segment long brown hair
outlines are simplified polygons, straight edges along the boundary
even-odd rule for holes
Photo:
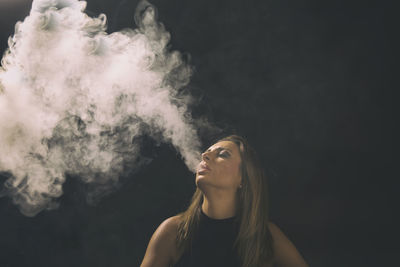
[[[218,140],[221,141],[230,141],[235,143],[239,148],[241,159],[240,169],[242,176],[242,187],[238,191],[237,213],[236,218],[239,225],[239,231],[234,245],[239,257],[241,261],[241,267],[261,267],[268,266],[273,260],[273,239],[268,227],[269,218],[268,215],[268,200],[267,189],[268,189],[265,172],[260,163],[255,151],[247,142],[244,138],[237,135],[231,135]],[[189,248],[198,225],[203,197],[202,191],[197,187],[187,210],[179,214],[181,220],[178,229],[177,242],[178,248],[185,250]]]

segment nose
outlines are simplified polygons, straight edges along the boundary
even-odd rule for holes
[[[203,154],[202,152],[202,158],[205,162],[205,160],[210,160],[209,155],[208,157],[208,152],[204,152]]]

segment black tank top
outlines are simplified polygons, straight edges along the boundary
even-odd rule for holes
[[[233,246],[238,232],[238,225],[234,217],[223,219],[214,219],[209,217],[201,210],[198,230],[193,239],[192,247],[185,251],[174,267],[240,267],[239,260],[237,253]]]

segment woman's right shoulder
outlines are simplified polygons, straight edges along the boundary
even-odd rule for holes
[[[170,217],[166,219],[162,222],[160,226],[162,225],[166,225],[166,227],[175,228],[173,227],[178,227],[178,226],[180,223],[182,219],[180,215],[176,215],[171,217]]]
[[[177,254],[176,243],[176,238],[180,221],[181,221],[180,216],[176,215],[168,218],[163,221],[158,227],[155,231],[151,238],[149,243],[141,266],[143,267],[162,266],[169,266],[171,262],[175,260]]]
[[[181,221],[181,217],[179,215],[175,215],[166,219],[159,225],[154,234],[158,235],[162,237],[162,241],[167,242],[169,242],[168,246],[173,244],[170,244],[174,241],[177,235],[178,231],[178,227]]]
[[[164,235],[176,237],[178,229],[178,227],[181,221],[181,217],[179,215],[175,215],[164,220],[159,226],[156,231],[163,232]]]

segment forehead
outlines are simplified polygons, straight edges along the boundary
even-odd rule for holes
[[[218,142],[208,148],[207,151],[219,149],[220,150],[225,149],[233,153],[235,153],[239,154],[239,152],[238,148],[236,144],[230,141],[222,141]]]

